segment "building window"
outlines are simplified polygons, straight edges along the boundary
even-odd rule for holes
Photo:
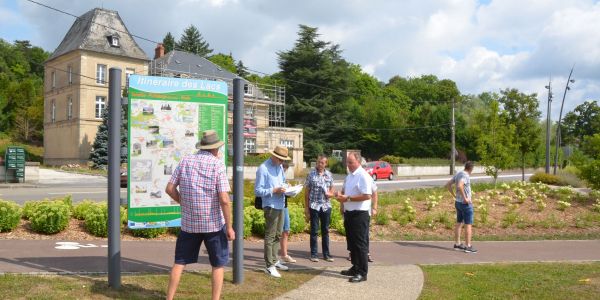
[[[98,118],[102,118],[102,115],[104,112],[106,105],[105,97],[103,96],[98,96],[96,97],[95,108],[95,117]]]
[[[256,153],[256,139],[244,139],[244,152],[245,154],[252,153]]]
[[[51,102],[51,122],[54,123],[56,119],[56,106],[54,98]]]
[[[131,68],[126,68],[125,74],[126,76],[126,87],[130,86],[129,85],[129,77],[134,74],[135,74],[135,69]]]
[[[293,148],[294,146],[294,140],[286,139],[280,139],[280,143],[281,145],[286,147],[289,148]]]
[[[72,98],[73,97],[69,96],[67,102],[67,119],[70,120],[72,119],[73,105]]]
[[[72,73],[72,66],[69,65],[68,68],[68,82],[70,86],[73,82],[72,77],[73,74]]]
[[[115,47],[119,47],[119,38],[116,36],[111,36],[110,38],[109,36],[109,41],[110,39],[111,46]]]
[[[51,74],[51,80],[52,80],[51,84],[51,88],[54,89],[56,88],[56,73],[53,71]]]
[[[248,118],[253,118],[255,115],[255,107],[253,106],[245,106],[244,109],[244,116]]]
[[[253,95],[253,88],[254,88],[253,86],[249,84],[245,84],[244,87],[244,94],[247,95]]]
[[[106,74],[107,66],[103,64],[99,64],[97,65],[96,82],[98,84],[102,84],[103,86],[106,82]]]

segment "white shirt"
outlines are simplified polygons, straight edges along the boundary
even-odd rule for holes
[[[355,171],[349,174],[346,178],[344,185],[344,194],[347,196],[357,196],[365,194],[371,195],[373,191],[373,180],[369,175],[362,167],[358,167]],[[350,201],[344,202],[344,211],[352,211],[356,210],[369,211],[370,213],[371,207],[371,199],[363,201]]]

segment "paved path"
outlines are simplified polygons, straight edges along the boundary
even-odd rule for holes
[[[336,261],[330,263],[323,261],[315,263],[308,261],[309,251],[308,242],[289,243],[289,253],[299,261],[294,264],[288,264],[291,272],[301,269],[325,270],[322,274],[293,291],[281,296],[280,299],[308,299],[324,295],[328,298],[379,299],[417,299],[423,284],[423,274],[416,264],[458,264],[503,262],[600,261],[600,240],[587,240],[583,241],[526,241],[504,242],[479,242],[474,245],[480,250],[475,255],[451,250],[452,242],[371,242],[371,254],[376,261],[370,265],[369,278],[367,282],[356,284],[349,284],[346,278],[339,275],[339,271],[347,268],[351,265],[345,258],[347,254],[345,242],[331,242],[331,251]],[[107,273],[107,240],[78,241],[35,240],[0,240],[0,273]],[[168,273],[173,259],[174,241],[121,241],[122,273],[138,272]],[[245,242],[245,276],[263,275],[253,271],[262,269],[263,265],[262,242]],[[202,253],[199,263],[189,266],[187,270],[209,270],[207,255]]]

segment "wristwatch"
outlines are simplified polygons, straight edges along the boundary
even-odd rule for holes
[[[348,196],[347,199],[348,202],[351,202],[351,196]]]

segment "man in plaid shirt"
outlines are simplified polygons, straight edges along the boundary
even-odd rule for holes
[[[210,261],[212,268],[212,299],[219,299],[222,288],[224,272],[224,266],[229,261],[228,241],[235,240],[235,233],[232,226],[231,207],[229,196],[230,187],[227,179],[225,166],[218,156],[220,147],[224,144],[218,137],[214,130],[208,130],[203,133],[202,139],[197,146],[200,150],[197,154],[185,157],[175,169],[166,188],[166,193],[181,205],[181,230],[176,242],[175,261],[171,272],[167,295],[167,299],[173,299],[183,271],[186,264],[197,263],[200,246],[203,240],[208,251]]]

